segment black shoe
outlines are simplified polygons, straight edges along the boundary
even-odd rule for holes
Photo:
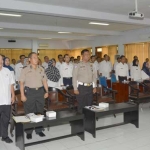
[[[37,134],[41,137],[44,137],[46,135],[42,132],[38,132],[40,133],[35,133]]]
[[[5,141],[7,143],[13,143],[13,141],[8,137],[4,138],[2,138],[2,141]]]
[[[27,134],[26,137],[28,140],[31,139],[32,139],[32,134]]]

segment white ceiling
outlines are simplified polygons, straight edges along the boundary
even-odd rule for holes
[[[42,38],[48,37],[56,39],[66,39],[71,40],[69,39],[80,40],[93,40],[93,37],[105,35],[120,35],[127,31],[132,30],[143,28],[150,26],[150,0],[138,0],[139,6],[139,11],[145,14],[145,20],[133,20],[128,18],[128,13],[134,9],[135,1],[133,0],[0,0],[0,12],[20,14],[23,16],[19,18],[12,17],[0,16],[0,27],[5,28],[2,30],[0,30],[0,36],[5,36],[27,38],[27,37],[32,38]],[[91,21],[108,23],[111,25],[107,26],[89,25]],[[57,31],[67,31],[72,33],[70,34],[58,34]]]
[[[130,11],[134,10],[135,6],[135,0],[16,0],[19,1],[24,1],[28,2],[44,4],[51,5],[61,6],[68,7],[84,9],[97,11],[104,12],[119,14],[127,15]],[[150,0],[138,0],[139,10],[139,11],[144,13],[146,17],[150,18],[150,8],[148,7],[150,4]]]

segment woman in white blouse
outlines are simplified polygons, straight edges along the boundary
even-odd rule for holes
[[[142,79],[141,70],[139,64],[139,60],[137,59],[136,58],[133,62],[133,64],[131,68],[131,77],[132,81],[141,81]]]

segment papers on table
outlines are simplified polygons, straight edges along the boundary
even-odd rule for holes
[[[30,122],[30,119],[25,116],[13,116],[13,120],[14,119],[16,123],[25,123]]]
[[[54,111],[48,111],[47,113],[46,111],[46,116],[50,118],[56,118],[56,112]]]
[[[27,114],[27,116],[30,120],[32,122],[37,122],[35,123],[43,121],[44,117],[44,115],[36,115],[33,113],[29,113],[31,114]]]

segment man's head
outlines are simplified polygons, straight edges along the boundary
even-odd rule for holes
[[[120,57],[121,63],[125,64],[123,63],[126,63],[126,59],[124,55],[123,55]]]
[[[44,60],[47,64],[49,62],[49,58],[50,57],[46,56],[45,55]]]
[[[138,59],[138,58],[139,57],[135,56],[134,55],[133,60]]]
[[[28,56],[30,64],[33,65],[38,65],[38,61],[39,61],[37,53],[33,52],[31,52]]]
[[[63,57],[60,53],[58,56],[58,59],[61,64],[63,61]]]
[[[91,62],[94,63],[95,61],[96,60],[94,55],[92,56],[91,57]]]
[[[4,56],[0,55],[0,70],[3,66],[3,57]]]
[[[70,58],[68,54],[65,54],[64,57],[65,62],[68,63],[70,62]]]
[[[88,62],[90,59],[90,55],[89,50],[85,49],[81,51],[82,59],[83,61]]]
[[[80,58],[82,57],[78,56],[77,55],[77,59],[80,63]]]
[[[100,63],[101,62],[101,58],[99,57],[97,57],[97,62]]]
[[[25,55],[20,55],[19,59],[20,57],[20,62],[23,64],[24,63]]]
[[[109,58],[107,54],[104,55],[104,60],[107,61],[109,61]]]
[[[118,64],[119,63],[120,63],[121,60],[119,56],[117,59]]]
[[[149,58],[146,58],[146,62],[149,62]]]
[[[74,57],[71,57],[70,60],[72,62],[74,62]]]
[[[12,59],[12,64],[16,65],[14,64],[16,64],[16,60],[14,59]]]

